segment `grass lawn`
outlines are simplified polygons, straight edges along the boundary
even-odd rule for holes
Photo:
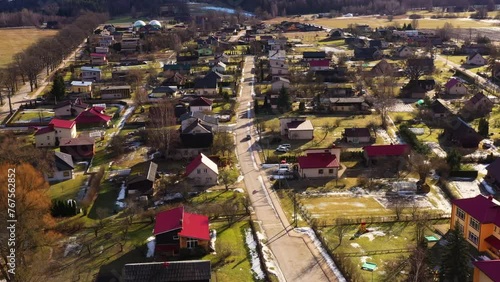
[[[232,102],[221,102],[219,103],[214,103],[212,107],[212,112],[215,113],[222,113],[220,112],[231,110]]]
[[[36,122],[40,122],[40,118],[42,122],[50,122],[50,121],[54,116],[54,112],[52,111],[44,110],[40,111],[34,110],[32,111],[21,111],[17,113],[15,117],[11,120],[11,123],[21,123]]]
[[[489,133],[494,135],[490,136],[490,139],[500,139],[500,106],[497,105],[493,110],[490,117],[489,122]]]
[[[50,198],[54,200],[61,200],[74,199],[78,192],[80,187],[84,184],[84,181],[88,178],[83,175],[79,175],[74,177],[74,179],[69,180],[61,182],[55,184],[50,186],[49,193]]]
[[[465,61],[466,60],[466,56],[462,55],[455,56],[449,55],[451,56],[446,56],[446,58],[450,61],[459,65],[463,64]]]
[[[218,230],[217,231],[216,251],[220,253],[220,249],[230,249],[232,254],[222,262],[219,262],[217,255],[211,254],[205,256],[201,259],[206,259],[212,262],[212,281],[225,282],[239,281],[246,282],[254,281],[251,270],[251,264],[248,258],[248,250],[245,243],[245,230],[250,228],[248,221],[240,221],[235,223],[231,226],[227,226],[224,222],[220,222],[212,223],[210,228]]]
[[[342,243],[338,246],[339,240],[338,235],[335,235],[334,228],[326,228],[321,231],[328,243],[328,247],[336,253],[361,253],[360,256],[344,258],[349,260],[356,265],[360,275],[364,278],[364,281],[372,281],[372,273],[361,270],[361,265],[365,262],[372,262],[377,264],[377,269],[373,274],[373,281],[383,281],[382,275],[386,266],[389,261],[397,259],[401,256],[408,257],[410,253],[386,254],[367,256],[362,255],[363,252],[380,250],[399,249],[407,248],[415,244],[415,225],[405,222],[398,222],[394,223],[372,224],[367,226],[367,230],[373,230],[357,238],[353,239],[353,235],[357,232],[359,226],[355,225],[349,226],[343,237]],[[432,229],[425,229],[425,235],[435,235]]]
[[[384,207],[371,197],[306,197],[301,197],[300,201],[305,208],[316,218],[328,219],[329,220],[340,217],[349,218],[358,218],[363,217],[392,215],[394,213]]]
[[[0,38],[2,38],[2,43],[0,46],[0,69],[13,61],[13,56],[20,51],[25,49],[39,40],[43,38],[50,37],[54,36],[58,31],[49,29],[23,28],[18,28],[12,29],[6,28],[2,28],[0,31]]]
[[[88,218],[95,220],[98,219],[97,209],[102,209],[106,210],[108,216],[112,215],[115,207],[115,203],[119,193],[120,189],[117,185],[106,180],[101,183],[101,187],[98,195],[88,214]],[[106,179],[106,176],[103,178]]]

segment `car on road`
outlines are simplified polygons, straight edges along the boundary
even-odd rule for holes
[[[246,140],[251,140],[251,135],[247,134],[246,136]]]
[[[291,149],[287,147],[285,147],[280,145],[280,146],[277,147],[275,151],[278,152],[287,152]]]
[[[284,147],[290,149],[291,149],[291,145],[289,144],[282,144],[278,146]]]

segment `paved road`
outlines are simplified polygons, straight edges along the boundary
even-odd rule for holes
[[[75,54],[81,50],[84,46],[83,42],[78,48],[64,59],[58,67],[47,76],[45,68],[39,75],[39,87],[31,93],[29,83],[24,84],[26,85],[21,85],[15,95],[11,97],[13,111],[15,111],[20,105],[24,101],[36,98],[38,96],[42,93],[49,84],[51,82],[52,76],[57,70],[64,67],[66,63],[70,62],[75,60]],[[9,105],[8,100],[6,97],[4,100],[5,104],[2,106],[0,106],[0,115],[9,114]]]
[[[278,275],[281,281],[339,281],[325,262],[318,250],[308,237],[294,231],[282,209],[278,198],[272,189],[265,173],[259,169],[261,164],[256,148],[254,129],[252,125],[254,112],[252,108],[253,76],[250,71],[254,66],[254,59],[250,56],[246,56],[243,74],[243,81],[239,99],[240,105],[237,113],[239,117],[235,131],[237,145],[236,150],[241,170],[244,176],[244,181],[255,212],[255,217],[260,223],[268,239],[267,243],[273,253],[282,275]],[[253,137],[250,141],[242,141],[248,133]]]

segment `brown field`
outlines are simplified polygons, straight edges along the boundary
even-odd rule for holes
[[[4,29],[0,29],[0,36],[2,43],[0,46],[0,68],[6,65],[12,61],[14,55],[19,52],[36,42],[40,39],[43,38],[55,35],[58,32],[55,30],[44,30],[33,28],[8,28]]]

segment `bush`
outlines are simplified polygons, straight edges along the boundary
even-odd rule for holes
[[[51,215],[54,217],[64,217],[73,216],[79,213],[79,211],[75,201],[74,200],[70,200],[66,201],[57,200],[52,202],[51,211]]]
[[[417,14],[411,14],[410,16],[409,14],[409,19],[420,19],[423,17],[421,15]]]
[[[399,132],[402,138],[417,152],[421,154],[426,154],[430,152],[430,150],[428,146],[419,141],[415,134],[410,130],[406,124],[402,124],[399,128]]]
[[[83,223],[85,222],[77,221],[75,222],[68,222],[62,223],[56,226],[55,231],[64,235],[68,236],[76,233],[80,231],[81,231],[85,224]]]

